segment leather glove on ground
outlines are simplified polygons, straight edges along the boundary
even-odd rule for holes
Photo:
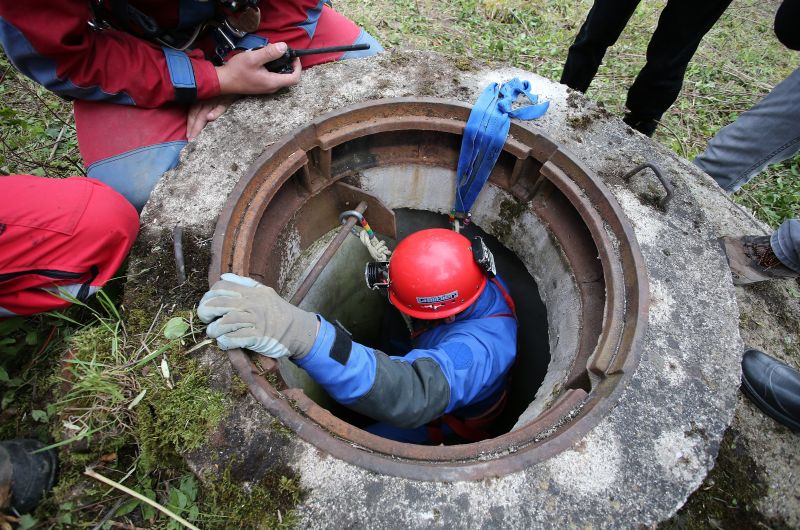
[[[197,310],[199,318],[206,323],[210,323],[207,329],[208,337],[216,338],[220,349],[245,348],[273,358],[288,356],[302,357],[310,351],[316,339],[318,321],[316,315],[293,306],[278,295],[273,289],[254,280],[226,272],[202,298]]]

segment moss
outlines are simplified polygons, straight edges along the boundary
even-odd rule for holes
[[[570,88],[567,88],[567,96],[566,100],[568,107],[575,109],[579,108],[582,104],[580,93]]]
[[[219,425],[225,414],[224,396],[219,392],[212,391],[208,385],[208,375],[198,368],[194,361],[185,364],[180,378],[171,390],[165,386],[159,376],[154,375],[148,387],[149,391],[144,402],[140,404],[136,426],[136,435],[141,451],[141,462],[145,469],[150,470],[163,466],[165,462],[175,461],[180,454],[199,447],[211,432]]]
[[[568,124],[573,128],[577,130],[584,130],[588,128],[594,120],[592,116],[588,114],[581,114],[579,115],[570,115],[567,119]]]
[[[457,56],[455,60],[454,66],[460,71],[464,72],[477,71],[478,67],[472,60],[465,56]]]
[[[505,199],[500,203],[500,214],[497,220],[491,224],[492,234],[504,243],[511,234],[514,222],[529,208],[526,204],[515,200]]]
[[[276,417],[273,416],[270,426],[271,430],[286,439],[293,439],[294,435],[294,432]]]
[[[293,471],[288,468],[274,470],[258,483],[247,487],[232,480],[230,467],[220,477],[214,476],[205,481],[207,485],[203,492],[203,511],[209,515],[203,527],[209,529],[220,529],[237,528],[260,529],[291,528],[298,522],[294,509],[305,495]]]
[[[410,62],[410,58],[408,54],[405,54],[401,52],[397,52],[390,55],[391,63],[398,66],[402,66],[406,65]]]
[[[699,489],[690,498],[686,505],[672,518],[658,526],[662,529],[684,529],[688,530],[714,528],[724,528],[728,530],[759,528],[784,528],[785,525],[775,521],[769,521],[760,514],[756,506],[757,501],[766,496],[768,489],[763,472],[749,455],[736,430],[730,429],[723,438],[715,466]]]
[[[249,392],[249,388],[243,380],[236,375],[233,379],[230,390],[230,392],[233,398],[238,400],[244,398]]]
[[[100,361],[105,362],[110,360],[108,357],[113,345],[115,334],[112,328],[105,326],[99,325],[81,329],[71,336],[69,342],[71,350],[75,358],[80,360],[87,361],[91,360],[93,356],[99,356]]]
[[[266,380],[271,386],[278,389],[281,382],[276,372],[267,372],[263,374],[263,375]]]
[[[149,329],[154,317],[154,315],[139,308],[134,308],[127,312],[125,320],[127,329],[129,333],[134,334],[144,333]]]

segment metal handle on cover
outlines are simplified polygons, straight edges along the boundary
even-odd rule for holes
[[[629,180],[631,177],[646,168],[650,168],[664,187],[667,195],[658,202],[659,206],[666,211],[668,205],[674,195],[674,190],[672,184],[664,177],[662,172],[658,166],[652,162],[646,162],[636,167],[627,173],[622,177],[625,181]]]

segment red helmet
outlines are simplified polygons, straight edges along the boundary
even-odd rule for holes
[[[388,268],[389,299],[398,310],[417,319],[438,319],[453,315],[469,307],[482,294],[487,281],[486,274],[474,259],[470,241],[466,237],[447,229],[428,229],[411,234],[400,242],[391,257]]]

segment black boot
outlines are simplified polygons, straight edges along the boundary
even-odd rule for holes
[[[800,431],[800,372],[758,350],[751,349],[745,352],[742,364],[742,390],[761,410],[774,419],[793,430]]]
[[[623,118],[623,122],[648,137],[652,137],[659,123],[659,119],[649,118],[642,118],[631,113],[627,113]]]
[[[25,439],[16,439],[0,442],[0,508],[11,507],[19,513],[27,513],[33,510],[42,498],[44,494],[52,488],[55,482],[57,467],[56,453],[53,449],[37,453],[33,452],[46,446],[37,440]]]

